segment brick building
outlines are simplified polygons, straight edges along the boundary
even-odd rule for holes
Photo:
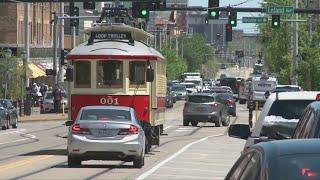
[[[53,42],[52,35],[52,27],[50,23],[51,17],[51,12],[55,11],[59,12],[59,4],[55,3],[30,3],[29,13],[30,33],[30,58],[46,57],[52,55],[52,46]],[[24,47],[24,3],[0,3],[0,48],[11,48],[13,52],[17,57],[21,57]]]

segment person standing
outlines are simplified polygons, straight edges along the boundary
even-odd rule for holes
[[[53,92],[54,107],[54,111],[57,113],[59,113],[60,109],[61,102],[62,98],[62,94],[61,89],[59,85],[60,84],[56,84],[54,89]]]

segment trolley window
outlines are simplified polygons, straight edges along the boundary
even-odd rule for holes
[[[136,61],[132,61],[134,62],[130,62],[129,66],[130,70],[130,84],[138,85],[142,85],[145,84],[146,80],[146,76],[145,78],[146,72],[146,62]]]
[[[90,88],[91,86],[91,69],[90,62],[88,61],[78,61],[76,62],[75,63],[75,87],[78,88]]]
[[[97,64],[97,86],[98,88],[111,87],[122,87],[123,85],[123,63],[120,61],[116,60],[112,60],[110,61],[99,61]]]

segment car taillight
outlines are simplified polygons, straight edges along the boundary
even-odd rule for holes
[[[74,124],[72,127],[72,133],[75,134],[90,134],[90,130],[87,128],[81,128],[79,124]]]
[[[130,127],[126,129],[121,129],[118,134],[119,135],[129,135],[138,134],[139,128],[134,125],[130,125]]]
[[[216,103],[212,104],[210,104],[210,106],[213,110],[214,109],[218,107],[218,104]]]
[[[317,173],[313,172],[312,172],[310,168],[302,168],[301,170],[301,174],[302,176],[311,177],[316,177],[319,175]]]

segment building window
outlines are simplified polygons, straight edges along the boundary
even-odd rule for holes
[[[130,76],[129,78],[130,80],[130,84],[138,85],[145,84],[146,80],[146,62],[132,61],[134,62],[130,62],[129,67],[130,72]]]
[[[91,66],[89,61],[77,61],[79,62],[75,62],[75,87],[78,88],[90,88],[91,86]]]
[[[123,63],[120,61],[116,60],[112,60],[110,61],[101,61],[97,62],[97,86],[98,88],[115,87],[122,87],[123,85]]]

